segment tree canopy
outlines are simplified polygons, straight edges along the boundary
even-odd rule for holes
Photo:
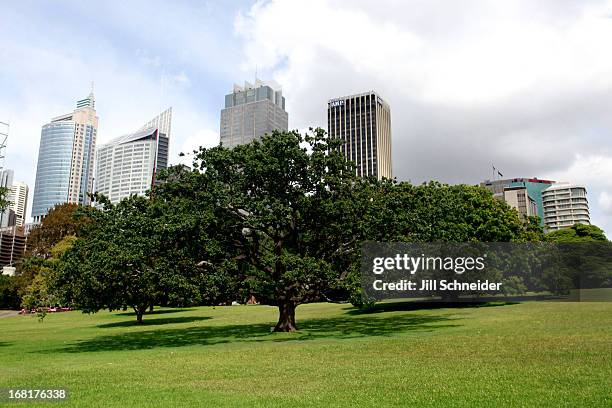
[[[197,271],[196,260],[189,253],[189,231],[183,228],[182,216],[162,201],[133,196],[115,205],[107,203],[103,210],[90,209],[87,214],[92,221],[62,258],[57,283],[63,298],[85,312],[95,312],[101,309],[117,310],[131,307],[135,310],[137,322],[141,323],[145,310],[154,305],[170,305],[181,306],[191,304],[197,301],[198,292],[194,277]]]
[[[547,241],[563,243],[588,242],[607,242],[608,240],[603,231],[598,227],[594,225],[575,224],[571,227],[558,230],[547,233],[545,237]]]
[[[356,297],[359,292],[359,252],[361,243],[366,240],[390,241],[395,240],[420,241],[505,241],[541,239],[541,230],[521,220],[508,205],[493,198],[490,192],[479,187],[465,186],[449,186],[434,182],[420,186],[372,178],[356,178],[353,165],[338,150],[341,141],[328,138],[323,130],[317,129],[305,135],[294,132],[275,132],[249,144],[227,149],[222,146],[196,151],[193,171],[178,170],[156,191],[157,195],[189,197],[195,205],[190,211],[213,210],[214,227],[205,233],[218,238],[220,259],[235,259],[239,264],[240,280],[247,284],[259,301],[279,307],[279,319],[275,327],[278,332],[296,330],[295,309],[300,304],[333,296],[335,291],[348,289]]]
[[[26,257],[31,256],[38,256],[44,258],[48,258],[52,256],[51,249],[66,236],[77,235],[82,228],[87,225],[90,220],[85,216],[75,217],[76,211],[80,208],[78,204],[65,203],[59,204],[52,208],[39,225],[32,229],[28,237],[28,241]]]
[[[295,311],[299,304],[321,300],[349,300],[360,303],[360,248],[364,241],[453,242],[480,241],[540,241],[544,235],[537,222],[521,220],[517,212],[482,188],[464,185],[451,186],[433,182],[417,186],[392,180],[356,177],[354,167],[339,151],[342,140],[329,138],[320,128],[303,135],[296,132],[275,132],[251,143],[230,149],[220,146],[195,150],[193,169],[177,166],[160,175],[159,182],[147,197],[130,197],[113,206],[104,198],[96,197],[103,209],[82,209],[71,215],[87,222],[72,229],[78,232],[58,264],[57,287],[61,297],[86,312],[133,308],[140,323],[147,308],[153,305],[221,304],[254,296],[259,302],[276,306],[280,312],[275,331],[296,331]],[[52,255],[51,247],[40,244],[38,253]],[[46,229],[59,230],[56,222],[49,222]]]
[[[346,244],[345,238],[351,238],[351,232],[358,224],[352,213],[343,213],[342,209],[348,205],[351,183],[355,181],[354,171],[337,149],[338,141],[328,139],[322,130],[318,129],[304,136],[296,132],[275,132],[249,144],[228,149],[221,146],[196,152],[194,166],[198,171],[174,175],[174,181],[161,186],[157,194],[174,194],[178,188],[197,201],[200,210],[213,209],[216,231],[207,231],[218,236],[223,248],[222,256],[231,255],[244,266],[239,271],[245,281],[250,282],[258,300],[279,307],[279,318],[275,331],[295,331],[295,309],[299,304],[320,299],[324,292],[333,285],[341,272],[333,267],[333,254]]]

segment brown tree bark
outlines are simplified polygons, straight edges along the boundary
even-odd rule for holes
[[[147,306],[137,306],[139,307],[134,307],[135,313],[136,311],[137,324],[142,324],[143,320],[143,316],[146,310],[147,310]]]
[[[283,302],[278,306],[279,310],[279,319],[277,324],[274,329],[275,332],[293,332],[298,330],[295,323],[295,313],[296,305],[292,302]]]

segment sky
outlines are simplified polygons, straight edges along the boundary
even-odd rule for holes
[[[170,105],[174,108],[170,163],[190,161],[177,154],[219,143],[219,119],[225,96],[235,84],[258,77],[282,85],[291,128],[303,131],[311,127],[326,127],[327,102],[329,98],[375,90],[391,105],[393,173],[400,180],[475,184],[492,177],[492,164],[507,177],[534,177],[585,184],[587,188],[593,223],[612,233],[612,31],[612,1],[578,0],[477,0],[277,1],[103,1],[5,2],[0,10],[0,120],[11,124],[4,166],[15,170],[15,179],[29,184],[31,208],[41,127],[53,117],[73,110],[77,99],[87,97],[93,80],[99,123],[98,144],[133,131]]]

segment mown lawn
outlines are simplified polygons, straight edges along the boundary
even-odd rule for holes
[[[612,303],[531,303],[492,306],[411,310],[407,305],[383,305],[377,313],[360,314],[348,305],[314,304],[298,307],[298,333],[282,334],[269,333],[276,318],[276,309],[264,306],[205,307],[182,310],[164,309],[145,317],[145,324],[137,327],[131,314],[106,312],[90,315],[73,312],[48,315],[42,324],[33,316],[0,318],[0,388],[67,388],[71,394],[66,402],[38,404],[45,407],[58,406],[98,407],[229,406],[268,407],[335,406],[496,407],[612,407]]]

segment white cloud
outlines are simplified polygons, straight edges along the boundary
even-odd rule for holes
[[[197,151],[200,146],[209,148],[218,145],[220,140],[219,132],[209,129],[199,129],[194,135],[189,137],[184,140],[178,153],[182,153],[185,155],[178,158],[177,162],[191,167],[193,160],[193,150]]]
[[[612,215],[612,194],[606,191],[602,192],[601,192],[598,199],[598,203],[602,211],[603,211],[609,215]]]
[[[565,170],[548,173],[548,176],[559,181],[569,181],[583,184],[596,186],[602,189],[607,189],[612,190],[612,156],[594,155],[586,156],[578,153],[574,155],[574,159]]]
[[[236,32],[244,39],[245,66],[259,66],[282,85],[289,113],[290,127],[326,126],[326,103],[328,98],[375,89],[391,104],[394,175],[417,182],[433,179],[454,183],[476,183],[490,176],[491,161],[510,177],[548,177],[586,184],[589,191],[593,221],[612,231],[612,217],[601,208],[608,201],[596,199],[612,192],[612,145],[608,142],[612,128],[612,55],[609,51],[609,40],[612,36],[612,1],[543,1],[517,0],[501,2],[470,0],[459,2],[436,0],[382,0],[375,3],[358,0],[350,2],[319,0],[299,3],[281,0],[258,3],[235,19]]]

